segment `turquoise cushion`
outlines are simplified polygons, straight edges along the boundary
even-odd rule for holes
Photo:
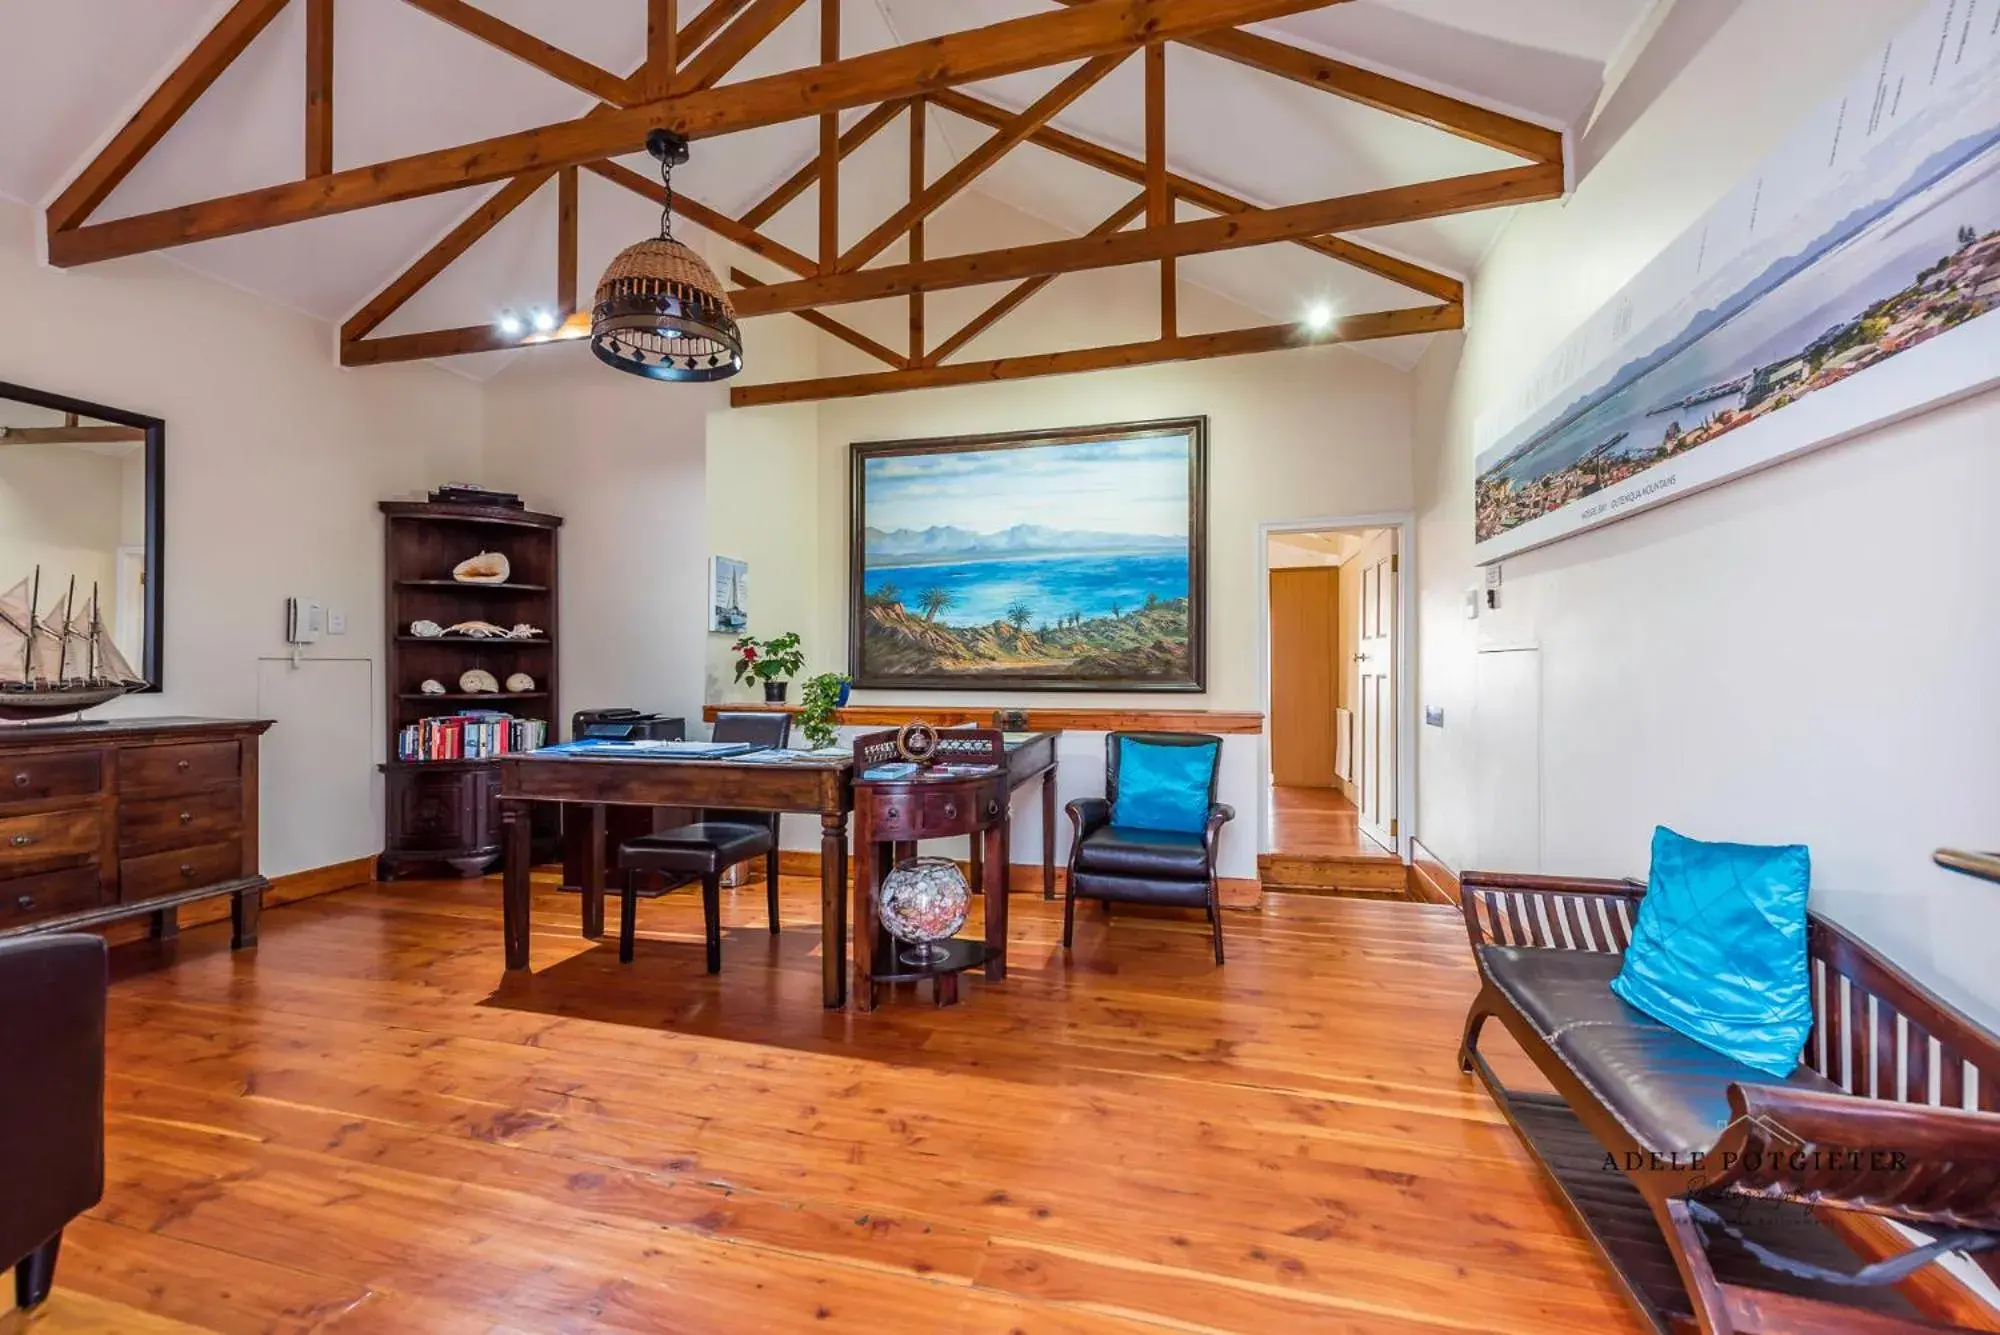
[[[1805,845],[1763,846],[1699,842],[1659,826],[1653,836],[1650,879],[1622,970],[1610,986],[1620,998],[1688,1037],[1757,1070],[1785,1078],[1797,1067],[1813,1020],[1806,949],[1809,852]]]
[[[1211,783],[1220,742],[1210,741],[1194,744],[1160,744],[1127,737],[1118,739],[1117,795],[1112,808],[1111,824],[1122,827],[1193,833],[1204,832],[1210,804]]]

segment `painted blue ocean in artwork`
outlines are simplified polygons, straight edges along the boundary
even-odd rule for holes
[[[898,589],[910,597],[934,587],[951,594],[952,602],[938,617],[948,625],[977,626],[1006,620],[1011,608],[1026,607],[1032,614],[1031,625],[1052,625],[1075,615],[1088,619],[1117,616],[1142,608],[1150,597],[1157,602],[1186,597],[1189,580],[1188,555],[1185,549],[1170,552],[1057,555],[936,564],[870,565],[865,574],[864,593],[871,599],[879,598],[885,588]]]
[[[1182,687],[1193,682],[1191,633],[1198,594],[1193,582],[1193,488],[1199,465],[1195,433],[1183,429],[1096,439],[863,452],[859,463],[861,680],[868,684],[990,680],[1118,683]]]

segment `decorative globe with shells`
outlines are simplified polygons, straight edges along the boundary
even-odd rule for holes
[[[966,924],[972,890],[954,859],[935,856],[919,856],[899,863],[885,879],[878,897],[878,916],[883,926],[896,938],[913,946],[898,957],[905,963],[923,967],[935,967],[948,957],[940,942],[951,939]]]

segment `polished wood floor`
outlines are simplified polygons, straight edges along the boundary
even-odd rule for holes
[[[1381,846],[1361,830],[1358,809],[1336,788],[1272,785],[1266,805],[1268,850],[1274,854],[1307,857],[1395,858],[1394,852]]]
[[[787,881],[784,933],[767,935],[758,891],[730,899],[722,976],[701,972],[698,904],[685,894],[645,906],[636,965],[575,934],[575,899],[538,893],[533,977],[502,982],[497,882],[367,887],[268,912],[260,949],[232,957],[218,927],[116,952],[110,1014],[107,1197],[67,1233],[55,1296],[33,1321],[0,1316],[5,1332],[552,1332],[556,1331],[1323,1332],[1333,1335],[1612,1335],[1636,1331],[1608,1278],[1484,1095],[1454,1069],[1454,1046],[1475,980],[1456,916],[1424,905],[1268,895],[1262,912],[1227,915],[1229,964],[1213,967],[1202,922],[1086,912],[1073,955],[1059,950],[1060,906],[1015,900],[1008,983],[968,982],[965,1005],[944,1011],[906,997],[868,1018],[819,1010],[815,887]]]

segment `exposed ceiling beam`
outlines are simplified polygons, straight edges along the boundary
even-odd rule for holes
[[[622,104],[633,99],[637,91],[627,80],[565,51],[463,0],[404,0],[408,4],[523,61],[550,76],[608,103]]]
[[[1148,228],[1164,228],[1174,221],[1173,201],[1168,183],[1166,49],[1164,43],[1154,43],[1145,48],[1144,69],[1145,191]],[[1173,339],[1178,333],[1178,288],[1176,260],[1171,256],[1159,261],[1161,339]]]
[[[1117,67],[1128,53],[1123,52],[1087,61],[950,168],[915,199],[887,219],[842,256],[838,266],[839,271],[857,270],[958,194],[1018,144],[1047,123]]]
[[[1463,283],[1458,279],[1343,238],[1322,236],[1298,238],[1294,243],[1368,271],[1448,303],[1464,301]],[[1053,127],[1045,127],[1029,138],[1031,143],[1142,186],[1148,183],[1146,162]],[[1234,214],[1252,211],[1259,206],[1181,175],[1167,172],[1168,189],[1178,199],[1213,213]],[[954,113],[990,125],[1002,124],[1015,113],[953,88],[934,95],[928,100]]]
[[[685,63],[689,57],[725,26],[748,4],[750,0],[709,0],[708,4],[679,30],[677,42],[679,63]]]
[[[675,214],[728,240],[748,251],[802,276],[815,275],[819,270],[813,260],[731,217],[709,207],[677,190],[672,201]],[[658,204],[665,204],[665,193],[660,184],[613,161],[587,164],[588,170]]]
[[[99,205],[283,8],[286,0],[237,0],[83,170],[72,180],[47,210],[48,226],[52,232],[76,227]]]
[[[307,0],[305,45],[306,83],[304,174],[309,177],[324,175],[332,171],[333,142],[334,0]]]
[[[0,445],[39,444],[102,444],[146,441],[146,429],[121,426],[83,426],[72,423],[55,427],[0,427]]]
[[[1056,279],[1058,275],[1048,274],[1024,280],[968,322],[936,349],[921,357],[918,364],[925,367],[940,364]],[[1148,211],[1148,197],[1142,193],[1123,206],[1085,235],[1098,236],[1118,231]],[[911,300],[921,300],[921,294],[914,294]]]
[[[678,95],[710,89],[729,73],[802,5],[805,0],[752,0],[747,9],[690,58],[674,76],[670,91]]]
[[[826,111],[819,118],[819,141],[817,158],[820,168],[818,180],[818,260],[821,273],[835,272],[840,260],[840,169],[841,163],[839,113]],[[820,0],[820,59],[823,64],[834,64],[840,57],[840,0]]]
[[[1560,164],[1535,164],[1305,203],[1095,237],[1076,238],[798,280],[743,293],[736,305],[744,317],[1039,276],[1117,266],[1247,247],[1334,231],[1373,227],[1559,197],[1564,187]]]
[[[784,182],[745,213],[741,219],[747,226],[760,227],[820,179],[822,159],[816,154]],[[843,160],[893,121],[912,100],[900,99],[880,104],[869,111],[841,134],[837,154]]]
[[[927,104],[920,99],[910,104],[907,173],[908,198],[913,201],[921,197],[927,183]],[[912,292],[908,298],[908,358],[913,363],[920,363],[925,356],[926,332],[926,299],[922,292]],[[925,222],[920,218],[911,225],[907,243],[907,260],[920,264],[926,257],[927,236]]]
[[[853,328],[819,312],[807,310],[793,313],[806,323],[895,368],[906,369],[910,364],[909,359]],[[729,274],[731,281],[746,289],[764,286],[762,281],[739,269],[732,268]]]
[[[1443,305],[1347,316],[1320,333],[1310,333],[1297,323],[1129,344],[975,362],[732,388],[731,407],[750,407],[852,397],[927,388],[968,385],[1268,352],[1306,346],[1433,333],[1462,327],[1463,307]]]
[[[650,100],[668,94],[679,63],[680,45],[676,0],[647,0],[647,54],[643,65],[632,81],[643,98]]]
[[[578,168],[571,166],[560,169],[558,176],[557,262],[556,301],[560,319],[564,319],[577,310],[578,266]]]
[[[579,165],[638,149],[654,127],[705,137],[776,124],[1060,63],[1132,50],[1144,43],[1321,7],[1330,0],[1093,0],[1071,9],[1041,13],[805,69],[752,80],[318,177],[65,231],[55,229],[49,239],[50,262],[65,267],[231,235],[494,181],[533,169]],[[283,0],[241,0],[275,6]]]

